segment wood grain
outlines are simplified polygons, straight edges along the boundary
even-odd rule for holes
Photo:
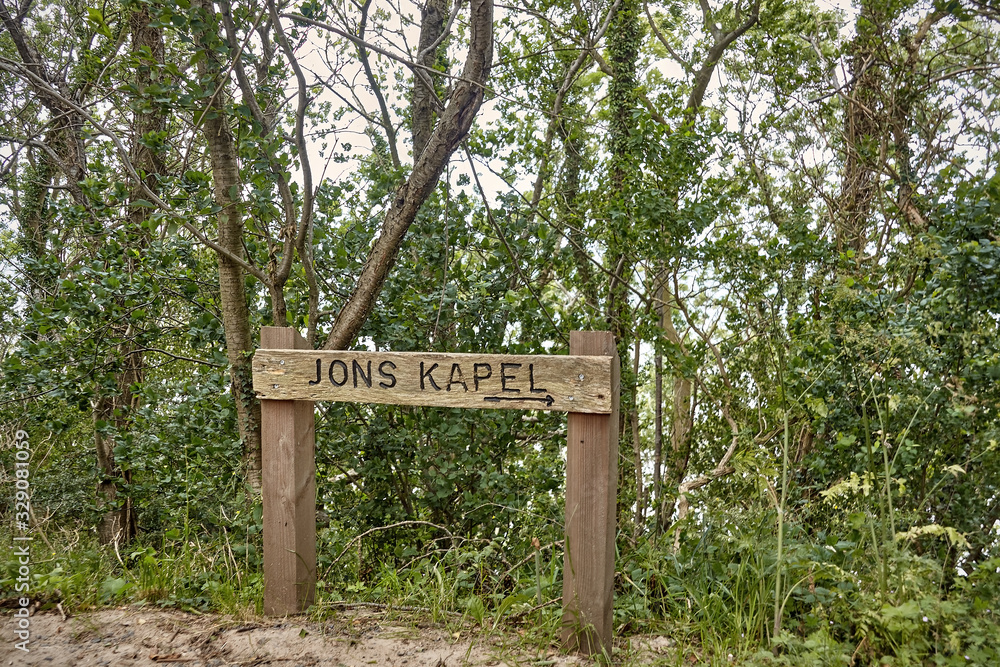
[[[316,577],[316,537],[315,440],[313,402],[304,400],[263,400],[262,405],[262,486],[263,522],[264,611],[266,615],[281,616],[303,612],[313,603]],[[263,327],[261,333],[261,347],[306,348],[308,343],[292,328]]]
[[[328,400],[353,402],[469,408],[532,409],[586,413],[610,414],[612,407],[612,357],[608,355],[582,356],[549,356],[343,351],[307,351],[288,349],[259,349],[252,363],[254,390],[262,400]]]
[[[615,561],[616,511],[619,406],[619,365],[613,334],[606,332],[571,332],[570,350],[573,355],[613,355],[611,366],[612,406],[609,414],[591,414],[569,413],[567,430],[566,503],[563,602],[563,641],[568,649],[590,655],[611,654],[613,626],[613,586]]]

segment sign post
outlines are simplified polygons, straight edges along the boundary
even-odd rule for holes
[[[283,615],[304,611],[313,600],[315,584],[315,460],[313,402],[321,400],[466,408],[530,409],[569,412],[568,430],[563,610],[564,641],[569,649],[591,654],[611,651],[618,443],[619,364],[613,336],[607,332],[571,332],[570,356],[461,354],[310,350],[299,334],[290,328],[265,327],[253,363],[253,385],[262,405],[265,614]]]
[[[571,412],[568,417],[567,438],[563,604],[563,641],[567,648],[589,655],[605,653],[610,657],[613,628],[613,586],[615,557],[619,400],[619,364],[613,335],[608,332],[570,332],[570,355],[599,355],[612,357],[610,384],[612,410],[607,414]]]
[[[261,404],[262,434],[262,468],[264,611],[266,615],[283,616],[304,611],[313,603],[316,578],[316,528],[315,441],[313,401],[304,400],[262,400]],[[261,348],[308,349],[308,344],[295,329],[284,327],[263,327],[261,333]]]

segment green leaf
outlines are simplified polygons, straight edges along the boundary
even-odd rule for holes
[[[101,11],[97,9],[87,7],[88,21],[92,23],[97,31],[104,36],[111,39],[112,35]]]
[[[117,578],[109,577],[102,582],[101,587],[101,594],[105,599],[118,597],[127,591],[131,585],[129,581],[123,578]]]
[[[804,399],[805,404],[812,412],[822,418],[828,417],[828,410],[824,400],[820,397],[809,396]]]

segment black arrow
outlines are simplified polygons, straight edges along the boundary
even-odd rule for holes
[[[492,396],[484,397],[484,401],[493,402],[498,403],[502,401],[536,401],[545,403],[548,408],[552,406],[555,400],[551,395],[546,395],[544,398],[540,397],[500,397]]]

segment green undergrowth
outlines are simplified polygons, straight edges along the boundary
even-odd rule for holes
[[[1000,559],[986,560],[972,571],[948,575],[936,560],[903,543],[875,559],[872,551],[841,536],[809,535],[799,526],[788,526],[791,541],[784,563],[787,585],[781,607],[782,630],[774,636],[775,545],[770,515],[763,514],[756,523],[745,520],[687,531],[674,551],[674,535],[620,542],[615,583],[616,663],[678,665],[1000,665],[1000,624],[996,610],[1000,595]],[[387,557],[363,541],[333,536],[337,530],[321,532],[317,597],[309,619],[323,622],[357,606],[377,609],[404,624],[415,618],[460,631],[472,631],[512,651],[545,653],[558,645],[561,619],[562,550],[512,545],[499,538],[488,540],[441,539],[430,530],[410,537]],[[92,532],[50,528],[31,542],[30,597],[46,608],[61,604],[68,613],[129,604],[251,617],[262,612],[263,592],[259,539],[187,530],[145,535],[118,549],[98,545]],[[13,550],[5,550],[0,565],[0,589],[4,598],[14,598],[19,566]],[[651,635],[670,638],[654,653],[637,651],[638,640]]]
[[[105,606],[133,603],[201,612],[239,613],[259,608],[262,588],[258,550],[253,544],[234,545],[229,539],[172,530],[156,536],[146,535],[118,548],[99,545],[94,534],[81,530],[61,529],[34,533],[30,548],[31,557],[29,598],[45,609],[61,604],[66,611],[89,611]],[[24,595],[17,591],[19,558],[9,549],[0,563],[0,592],[5,599]],[[11,540],[10,534],[0,534],[0,539]]]

